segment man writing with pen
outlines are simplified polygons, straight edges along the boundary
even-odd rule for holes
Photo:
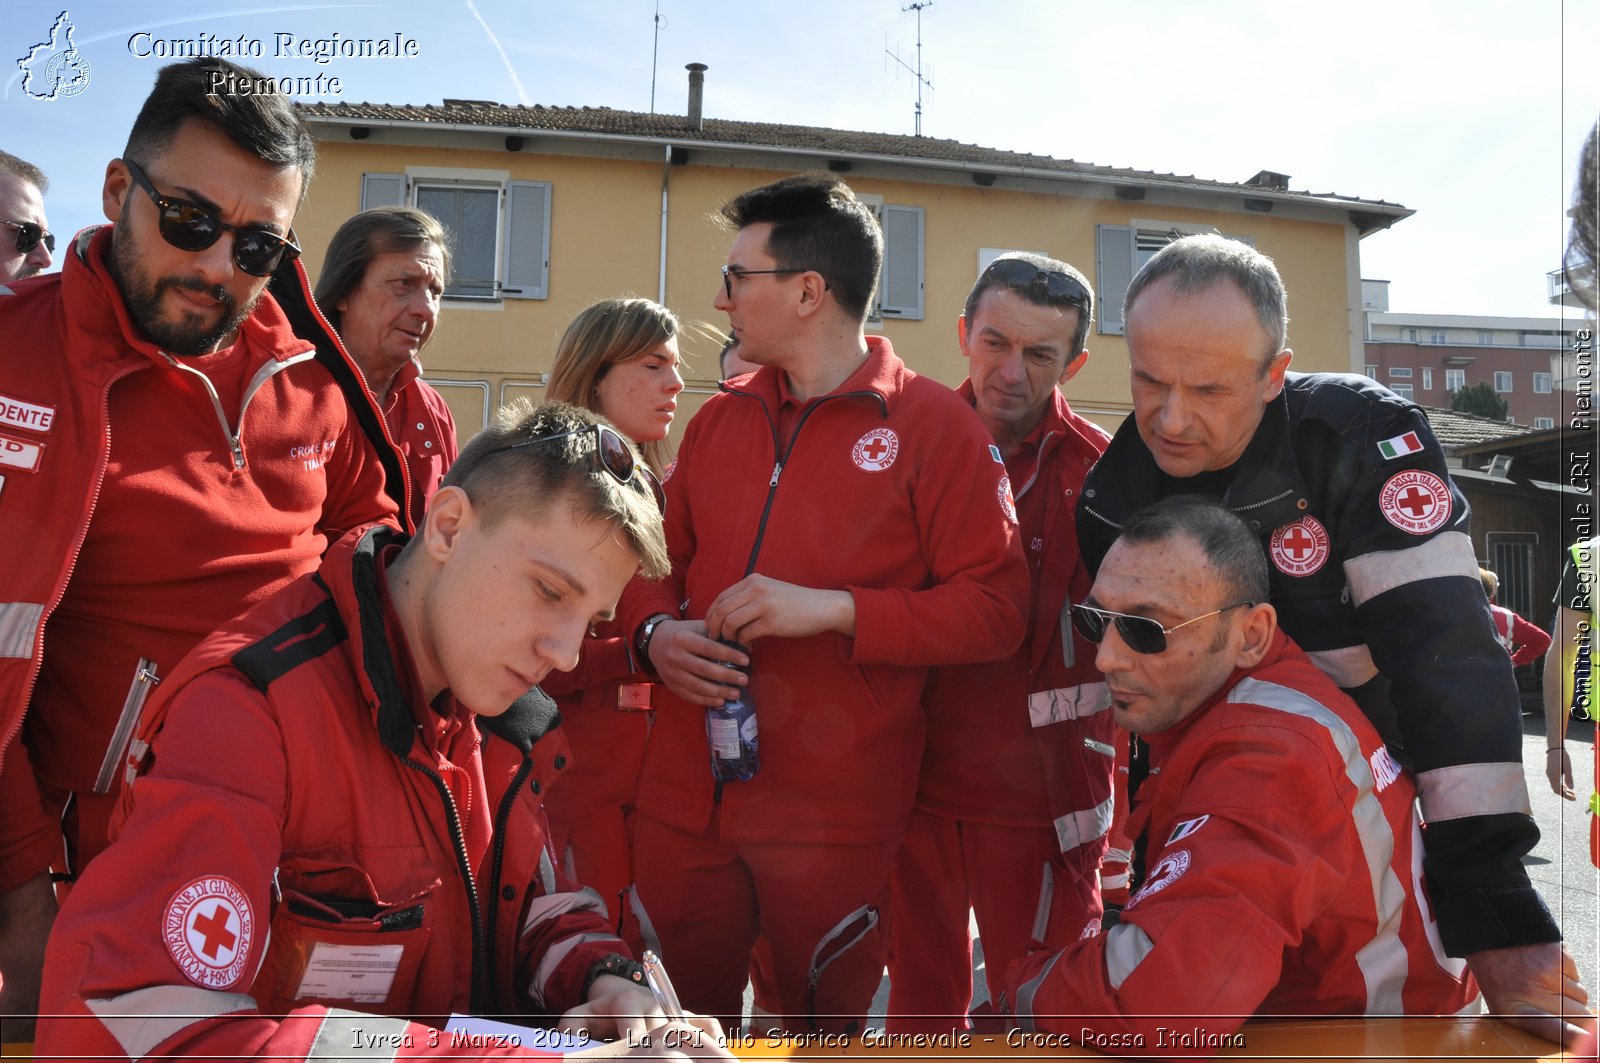
[[[637,963],[609,928],[599,896],[564,879],[551,859],[540,796],[569,760],[553,704],[533,687],[551,670],[573,667],[588,624],[608,617],[633,574],[659,579],[667,565],[661,519],[632,445],[585,410],[557,403],[511,406],[460,454],[411,540],[387,525],[354,530],[330,550],[318,571],[289,585],[202,642],[147,703],[130,760],[133,773],[113,845],[87,870],[61,911],[47,957],[37,1049],[40,1057],[253,1056],[296,1060],[351,1053],[392,1059],[454,1051],[436,1024],[451,1012],[518,1016],[621,1041],[578,1054],[662,1053],[725,1058],[714,1019],[684,1025],[668,981]],[[543,1054],[510,1042],[478,1053],[495,1057]]]

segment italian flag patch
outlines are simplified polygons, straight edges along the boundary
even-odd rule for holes
[[[1378,449],[1385,459],[1393,459],[1421,451],[1423,446],[1419,438],[1415,432],[1410,432],[1382,441],[1378,445]]]

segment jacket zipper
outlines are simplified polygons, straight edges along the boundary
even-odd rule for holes
[[[109,793],[119,766],[125,762],[131,736],[149,694],[159,682],[156,663],[148,658],[141,657],[107,748],[93,788],[93,793],[103,795]]]
[[[531,757],[525,754],[523,761],[501,801],[495,818],[491,857],[490,875],[488,881],[489,906],[485,918],[485,951],[484,956],[487,979],[487,995],[494,1010],[500,1010],[501,1003],[494,999],[495,971],[494,955],[498,917],[500,882],[505,848],[506,826],[517,792],[524,784],[534,767]]]
[[[814,1031],[818,1029],[816,1019],[816,996],[821,979],[827,968],[857,945],[879,925],[878,909],[871,905],[864,905],[848,914],[820,939],[812,954],[808,974],[808,1021]],[[823,959],[823,950],[840,938],[858,920],[862,924],[858,932]]]
[[[766,528],[781,473],[796,444],[800,432],[809,418],[824,402],[847,397],[867,397],[876,400],[880,405],[884,418],[888,416],[887,405],[881,395],[872,391],[855,391],[825,395],[803,410],[792,432],[787,448],[782,448],[776,423],[766,403],[757,396],[729,389],[728,394],[754,399],[759,402],[771,428],[776,459],[769,483],[769,489],[758,525],[757,534],[744,575],[748,576],[753,573],[764,538]]]
[[[103,487],[105,472],[109,462],[110,439],[109,422],[109,395],[111,387],[129,375],[147,367],[147,363],[130,365],[112,377],[101,392],[100,424],[107,426],[104,441],[96,465],[93,490],[65,569],[38,621],[38,627],[34,635],[31,672],[24,686],[20,703],[24,707],[29,705],[42,666],[44,633],[48,620],[59,605],[74,571]],[[15,728],[10,734],[0,735],[0,750],[6,749],[13,738],[21,734],[25,713],[18,715]]]
[[[487,1014],[489,1009],[486,972],[483,966],[486,952],[485,931],[480,898],[470,862],[456,804],[447,786],[439,775],[429,767],[406,757],[399,757],[400,762],[429,778],[442,796],[458,866],[466,891],[472,926],[472,978],[471,1005],[474,1013]]]
[[[281,361],[270,360],[257,369],[242,397],[239,412],[237,429],[231,428],[218,394],[211,380],[205,373],[180,361],[165,351],[159,352],[171,367],[198,377],[204,384],[230,452],[234,469],[241,470],[246,466],[242,445],[242,429],[245,412],[253,396],[270,378],[292,366],[315,358],[315,348]]]

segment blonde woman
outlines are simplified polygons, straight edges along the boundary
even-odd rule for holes
[[[572,673],[553,673],[542,685],[558,702],[573,754],[572,765],[547,796],[546,807],[555,848],[574,878],[600,892],[618,926],[634,929],[621,893],[634,881],[631,857],[635,792],[661,686],[650,676],[636,671],[625,632],[613,624],[601,624],[585,643],[579,665]],[[667,439],[683,384],[678,346],[679,322],[669,309],[645,298],[622,298],[599,301],[577,315],[558,342],[547,397],[584,406],[604,416],[639,447],[652,473],[660,478],[670,460]]]

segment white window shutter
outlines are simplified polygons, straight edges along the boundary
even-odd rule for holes
[[[1128,287],[1133,278],[1135,233],[1131,226],[1097,225],[1097,261],[1098,329],[1101,334],[1124,335],[1124,301]]]
[[[920,321],[924,316],[923,208],[885,204],[882,208],[882,225],[885,243],[883,264],[879,282],[880,313],[884,318],[915,319]]]
[[[384,206],[400,206],[406,204],[406,177],[402,174],[374,173],[363,173],[361,191],[361,210]]]
[[[548,182],[510,181],[508,187],[505,217],[505,236],[501,296],[508,299],[548,299],[548,275],[551,186]]]

